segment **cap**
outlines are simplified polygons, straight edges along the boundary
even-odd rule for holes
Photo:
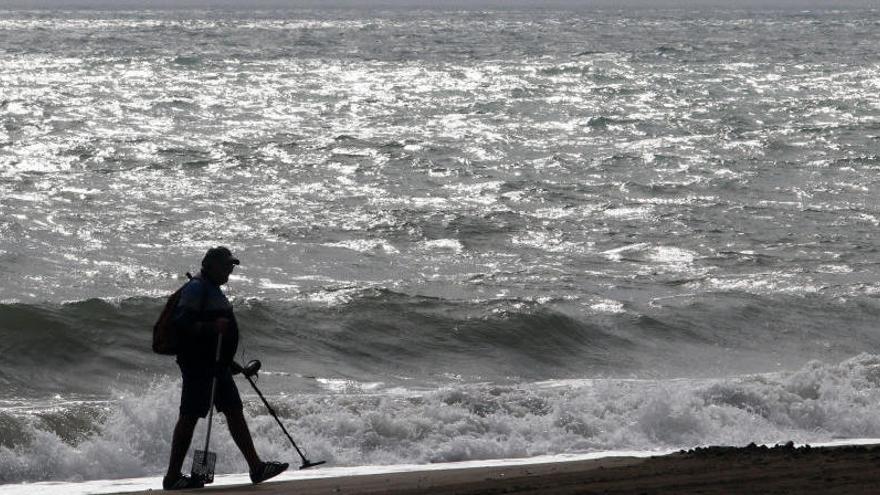
[[[234,265],[239,265],[240,261],[232,255],[231,251],[226,246],[219,246],[208,249],[201,262],[202,267],[206,267],[216,262],[227,263]]]

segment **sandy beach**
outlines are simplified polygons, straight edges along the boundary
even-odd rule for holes
[[[650,458],[616,457],[602,459],[501,467],[471,468],[288,481],[258,485],[231,486],[203,489],[198,492],[230,495],[259,494],[265,495],[295,493],[303,495],[342,494],[466,494],[533,493],[560,495],[577,493],[626,494],[688,493],[703,494],[844,494],[876,494],[880,485],[880,446],[804,447],[780,446],[770,448],[753,446],[743,447],[710,447]]]

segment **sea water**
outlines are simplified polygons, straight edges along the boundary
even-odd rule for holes
[[[181,285],[209,245],[228,244],[242,261],[226,287],[243,329],[239,360],[262,359],[260,386],[309,457],[340,466],[434,463],[628,450],[659,451],[709,444],[812,442],[880,436],[880,360],[877,172],[880,167],[880,11],[870,10],[601,9],[561,10],[299,10],[1,11],[0,26],[0,483],[156,477],[164,471],[179,398],[179,376],[173,360],[150,352],[151,328],[168,294]],[[247,383],[239,382],[259,453],[296,463],[297,457]],[[244,472],[247,467],[222,425],[213,437],[220,473]]]

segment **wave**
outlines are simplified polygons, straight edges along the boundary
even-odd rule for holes
[[[296,302],[251,300],[239,302],[237,312],[243,331],[241,359],[255,356],[312,370],[314,374],[329,373],[344,376],[385,375],[391,370],[413,377],[429,375],[434,370],[467,370],[472,376],[501,373],[508,376],[527,374],[575,363],[579,370],[596,370],[621,364],[610,349],[628,345],[626,340],[594,325],[527,301],[517,300],[463,303],[370,289],[347,295],[339,305],[319,305]],[[150,353],[151,326],[165,301],[155,298],[132,298],[115,303],[96,299],[57,305],[0,304],[0,351],[9,358],[0,372],[0,382],[14,394],[47,393],[101,394],[107,383],[132,378],[140,382],[144,375],[168,374],[170,359]]]
[[[243,332],[239,360],[259,358],[281,373],[376,381],[387,383],[436,385],[446,383],[451,373],[469,381],[510,381],[581,377],[702,377],[790,369],[810,359],[841,359],[863,352],[880,352],[880,338],[873,329],[880,307],[870,298],[842,300],[806,296],[712,293],[651,301],[648,306],[614,305],[614,311],[600,312],[603,305],[582,306],[577,302],[509,298],[463,301],[403,294],[377,288],[324,292],[289,301],[251,299],[234,301]],[[64,304],[0,304],[0,352],[4,357],[0,385],[13,397],[45,397],[57,393],[101,396],[109,385],[141,385],[157,376],[178,374],[172,359],[150,352],[151,327],[165,300],[141,297],[112,302],[94,299]]]
[[[880,356],[864,354],[835,365],[813,360],[798,371],[704,380],[580,380],[529,382],[505,385],[459,384],[426,391],[399,390],[370,393],[348,391],[329,394],[274,394],[269,398],[311,459],[325,459],[336,465],[446,462],[622,449],[645,450],[687,448],[699,445],[827,441],[839,438],[880,437],[880,421],[875,408],[880,396]],[[106,408],[87,403],[77,403],[30,415],[6,411],[0,412],[0,482],[97,479],[154,475],[164,470],[176,408],[177,381],[162,379],[143,390],[120,392]],[[260,403],[248,394],[245,406],[259,453],[268,458],[292,459],[296,456]],[[213,446],[219,454],[218,473],[243,472],[246,467],[224,427],[218,427]],[[282,379],[276,376],[263,376],[264,383]],[[194,438],[204,435],[203,423]]]

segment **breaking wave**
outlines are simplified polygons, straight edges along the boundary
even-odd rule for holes
[[[650,311],[638,312],[625,305],[594,304],[586,308],[577,303],[509,298],[465,301],[410,295],[379,289],[349,290],[344,299],[331,304],[310,302],[313,297],[288,301],[252,299],[234,301],[242,330],[239,360],[259,359],[276,371],[294,375],[381,382],[388,386],[440,386],[448,383],[451,374],[466,382],[492,381],[497,383],[575,378],[628,377],[638,378],[709,377],[797,368],[810,359],[837,360],[880,349],[880,338],[873,328],[880,309],[871,298],[830,301],[823,297],[778,295],[771,296],[719,293],[656,302]],[[143,387],[157,377],[178,375],[172,359],[150,352],[151,327],[164,302],[161,298],[132,298],[114,302],[94,299],[63,304],[0,304],[0,351],[4,357],[0,380],[9,397],[47,397],[57,394],[105,396],[108,388]],[[322,384],[302,378],[297,390],[320,391]]]
[[[880,436],[880,419],[875,410],[880,397],[880,356],[864,354],[835,365],[813,360],[798,371],[703,380],[555,380],[504,385],[459,384],[428,391],[399,389],[364,392],[354,386],[342,392],[319,394],[274,394],[269,397],[299,443],[306,447],[310,459],[325,459],[336,465],[443,462],[624,449],[653,450],[720,444],[772,443],[784,441],[811,442]],[[113,401],[100,404],[85,402],[71,403],[28,415],[10,408],[0,413],[0,482],[99,479],[154,475],[164,470],[176,408],[177,380],[160,379],[145,391],[115,392]],[[246,408],[259,452],[266,457],[294,460],[295,454],[256,398],[246,395]],[[243,472],[246,467],[224,427],[218,427],[213,446],[219,454],[218,472]],[[270,383],[281,378],[271,375],[262,378]],[[202,423],[195,438],[204,434]]]

